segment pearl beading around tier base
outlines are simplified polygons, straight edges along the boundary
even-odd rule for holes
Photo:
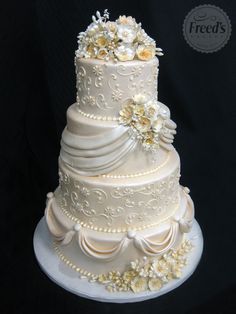
[[[94,120],[109,121],[119,121],[119,118],[117,117],[103,116],[99,115],[101,116],[97,115],[97,116],[93,114],[87,113],[86,113],[80,109],[77,109],[79,113],[83,116]]]

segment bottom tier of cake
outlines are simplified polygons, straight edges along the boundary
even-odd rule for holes
[[[130,280],[127,272],[121,276],[113,283],[115,277],[113,272],[108,273],[108,278],[106,286],[93,279],[87,280],[87,277],[79,275],[79,268],[59,251],[58,247],[55,243],[47,227],[45,217],[43,217],[38,224],[35,230],[33,242],[34,242],[34,249],[36,257],[41,268],[51,280],[68,291],[82,297],[104,302],[121,303],[125,303],[136,302],[158,297],[178,287],[192,275],[200,260],[203,248],[203,239],[201,230],[196,220],[193,221],[193,225],[190,232],[185,235],[185,239],[183,243],[183,247],[178,250],[171,250],[170,253],[163,256],[168,263],[168,267],[175,264],[169,262],[181,261],[182,270],[181,277],[171,279],[169,275],[169,281],[165,281],[165,284],[159,285],[159,280],[150,280],[151,278],[146,276],[146,273],[142,272],[140,278],[145,276],[146,280],[143,280],[143,285],[138,285],[138,290],[146,283],[149,290],[141,291],[135,294],[131,287],[131,281],[133,288],[135,282],[141,282],[138,280]],[[128,283],[131,291],[119,291],[124,289],[124,283],[121,284],[122,280]],[[186,253],[190,248],[189,243],[193,246],[190,252]],[[171,254],[174,259],[166,259]],[[103,281],[102,275],[99,279]],[[152,275],[151,271],[149,274]]]
[[[180,186],[180,203],[173,216],[158,224],[153,227],[141,230],[128,230],[127,232],[109,233],[94,230],[86,228],[74,222],[65,216],[62,211],[58,210],[53,194],[49,192],[47,206],[45,213],[47,225],[54,238],[54,247],[60,259],[83,277],[87,277],[90,281],[97,281],[106,285],[107,289],[111,291],[129,291],[138,292],[146,290],[151,290],[160,289],[162,285],[170,280],[181,276],[181,271],[185,264],[186,260],[185,256],[191,248],[191,244],[184,237],[185,233],[190,231],[194,217],[194,208],[193,203],[188,193],[188,189]]]

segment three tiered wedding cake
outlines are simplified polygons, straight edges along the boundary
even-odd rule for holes
[[[181,271],[185,266],[188,253],[193,246],[184,236],[190,231],[194,217],[194,206],[189,194],[189,190],[179,184],[180,172],[180,159],[172,144],[176,130],[176,124],[171,120],[169,108],[157,100],[158,57],[163,52],[132,17],[121,16],[114,22],[108,21],[109,15],[106,9],[103,15],[97,12],[87,30],[79,34],[78,39],[79,46],[76,52],[75,62],[77,83],[77,101],[67,110],[67,124],[62,135],[59,163],[59,186],[54,193],[48,193],[48,197],[45,215],[48,228],[54,239],[54,246],[59,258],[78,274],[92,282],[104,284],[109,291],[129,291],[138,292],[148,290],[160,290],[166,283],[181,277]]]

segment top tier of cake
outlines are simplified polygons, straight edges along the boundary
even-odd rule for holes
[[[158,60],[155,55],[162,56],[162,49],[156,47],[156,42],[145,32],[140,23],[137,23],[135,19],[129,16],[121,16],[114,22],[108,21],[109,17],[109,13],[106,9],[102,16],[99,11],[92,18],[92,22],[87,28],[85,32],[78,33],[78,49],[76,52],[75,63],[77,79],[77,104],[79,104],[81,112],[88,116],[101,116],[110,120],[116,120],[120,110],[125,101],[140,93],[146,95],[148,99],[157,100],[157,92]]]
[[[77,91],[77,103],[81,111],[89,115],[105,117],[112,119],[118,116],[119,112],[125,102],[130,99],[135,95],[141,93],[145,95],[149,98],[155,100],[157,99],[157,87],[158,65],[158,59],[154,58],[148,61],[144,61],[136,60],[124,62],[108,62],[96,59],[76,58]]]

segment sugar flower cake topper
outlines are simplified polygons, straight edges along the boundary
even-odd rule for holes
[[[127,127],[130,127],[130,129],[134,138],[138,139],[146,150],[156,151],[161,146],[169,151],[171,148],[171,143],[173,142],[174,136],[176,133],[176,125],[170,118],[169,111],[162,106],[156,100],[148,99],[146,95],[141,94],[137,94],[132,97],[132,99],[128,99],[124,104],[122,108],[119,113],[119,123]]]
[[[96,12],[96,16],[92,16],[92,23],[87,28],[85,32],[80,32],[78,36],[78,49],[75,54],[79,58],[93,58],[107,61],[111,60],[118,61],[128,61],[136,59],[144,61],[147,61],[155,57],[155,55],[162,56],[163,54],[162,49],[156,47],[156,42],[150,37],[146,33],[141,27],[141,23],[137,23],[135,19],[130,16],[120,16],[115,22],[109,21],[109,14],[108,10],[105,10],[102,16],[99,11]]]

